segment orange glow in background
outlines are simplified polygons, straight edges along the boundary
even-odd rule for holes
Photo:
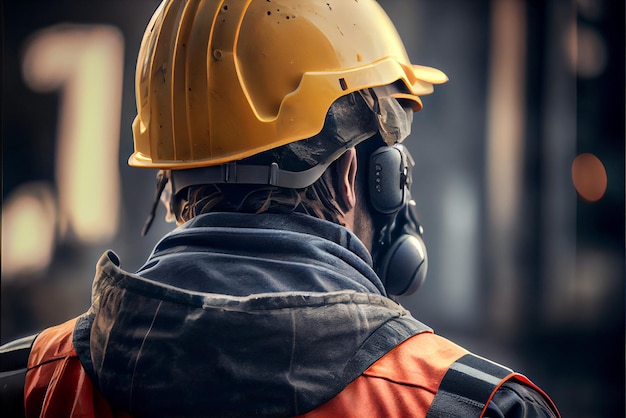
[[[606,170],[602,162],[595,155],[588,153],[584,153],[577,156],[572,163],[571,173],[574,186],[579,195],[585,200],[591,202],[595,202],[601,199],[606,192],[608,181]]]

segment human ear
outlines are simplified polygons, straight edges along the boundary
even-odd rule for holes
[[[356,206],[356,195],[355,186],[356,182],[357,160],[355,148],[349,148],[336,162],[337,175],[338,181],[337,196],[340,203],[345,212],[349,211]]]

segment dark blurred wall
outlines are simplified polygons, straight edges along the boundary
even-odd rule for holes
[[[423,99],[425,108],[415,116],[412,134],[407,143],[416,161],[413,191],[425,228],[430,260],[428,281],[416,295],[401,299],[414,315],[440,333],[476,352],[525,373],[552,395],[566,417],[624,416],[624,276],[624,1],[614,0],[545,1],[499,0],[379,0],[397,26],[413,62],[442,69],[451,80]],[[3,36],[2,83],[3,269],[1,295],[1,335],[2,343],[74,317],[88,308],[95,263],[103,251],[110,248],[120,255],[124,269],[135,270],[142,264],[159,238],[173,227],[163,221],[162,207],[147,237],[139,235],[154,194],[154,171],[128,168],[126,161],[132,150],[131,124],[135,115],[134,90],[135,59],[143,31],[159,1],[151,0],[93,2],[77,0],[42,1],[6,0],[1,3]],[[123,38],[123,78],[121,88],[118,171],[120,204],[105,208],[119,219],[113,236],[87,242],[68,225],[58,199],[62,194],[58,171],[61,110],[67,98],[60,88],[35,92],[24,79],[24,60],[31,41],[41,30],[61,25],[80,31],[94,26],[117,29]],[[7,250],[21,243],[10,231],[8,222],[18,223],[6,208],[18,198],[32,198],[51,214],[50,263],[36,268],[8,272]],[[573,163],[582,154],[594,155],[606,174],[606,190],[593,202],[576,191],[572,176]]]

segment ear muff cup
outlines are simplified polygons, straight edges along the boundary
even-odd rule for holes
[[[426,247],[421,237],[417,235],[402,234],[387,251],[382,261],[379,266],[380,274],[384,282],[385,288],[389,294],[397,296],[409,295],[415,293],[423,283],[426,277],[428,266]]]
[[[405,204],[407,200],[407,177],[408,173],[407,158],[400,146],[384,146],[379,148],[371,154],[370,158],[369,175],[369,189],[370,201],[375,210],[382,214],[392,214],[398,212]]]

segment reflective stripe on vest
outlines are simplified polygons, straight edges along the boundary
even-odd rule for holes
[[[444,377],[427,415],[428,418],[441,418],[453,416],[464,417],[477,417],[483,415],[487,405],[499,387],[506,381],[516,375],[512,370],[472,354],[466,354],[451,365]]]

